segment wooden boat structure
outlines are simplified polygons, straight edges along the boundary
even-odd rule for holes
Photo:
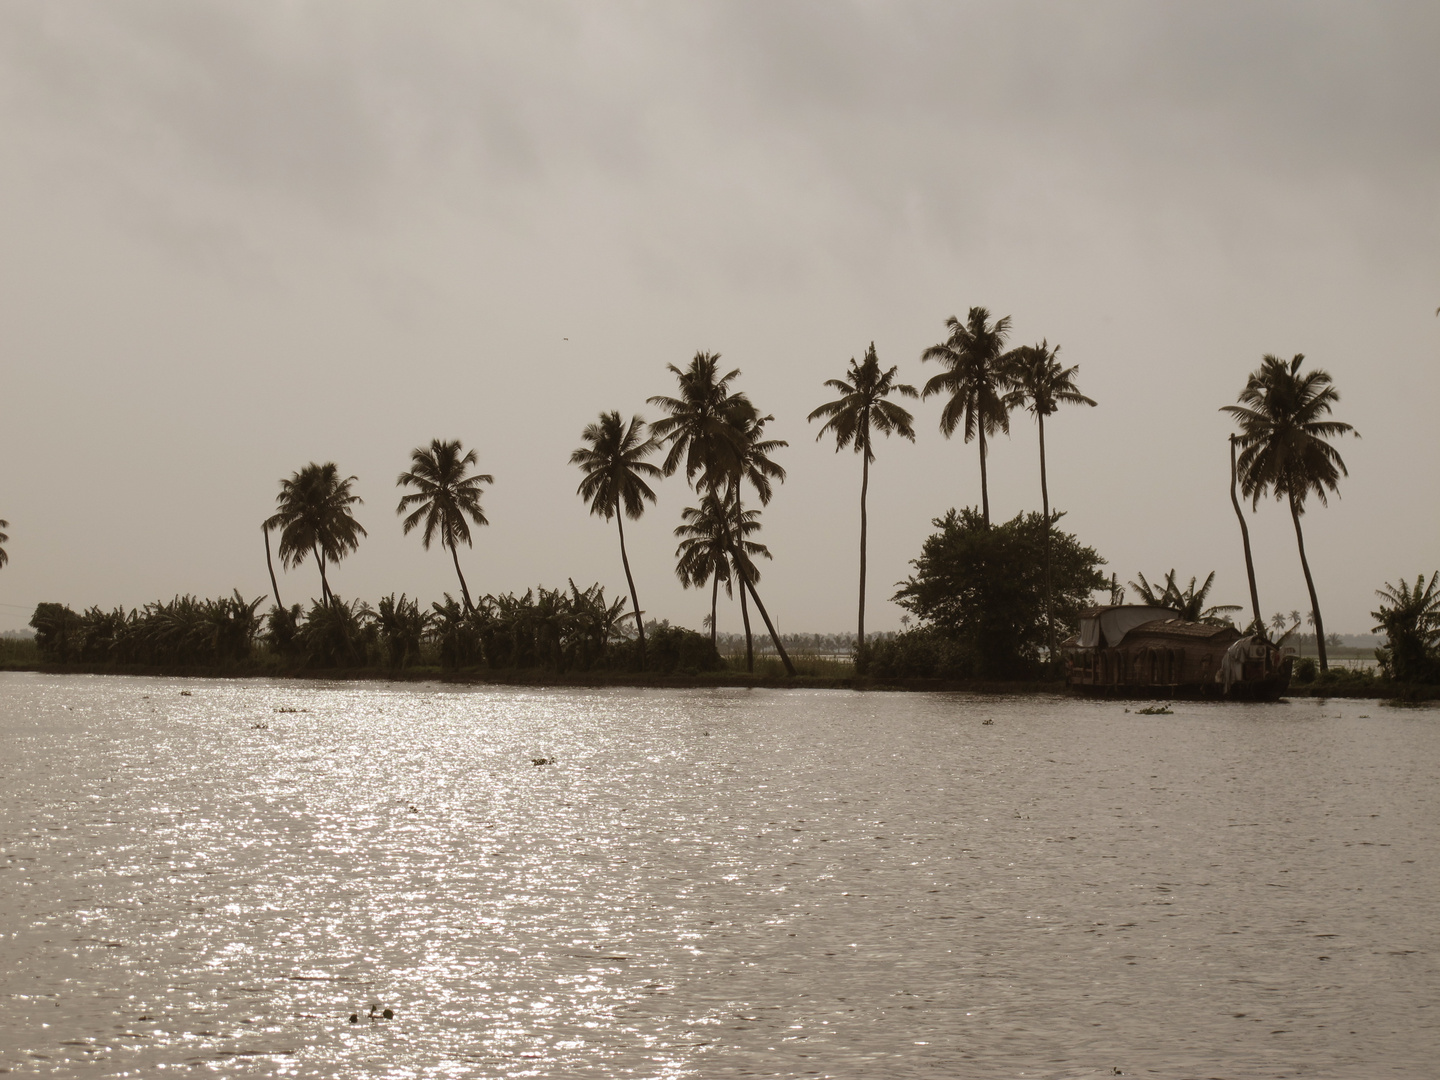
[[[1293,654],[1259,635],[1244,635],[1232,625],[1184,621],[1174,609],[1135,605],[1117,605],[1092,608],[1081,614],[1079,633],[1062,642],[1067,687],[1080,695],[1143,698],[1276,701],[1289,685]]]

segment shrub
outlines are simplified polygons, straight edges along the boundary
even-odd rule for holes
[[[1295,661],[1293,669],[1293,677],[1298,684],[1309,684],[1314,682],[1317,676],[1318,668],[1316,661],[1310,657],[1302,657]]]

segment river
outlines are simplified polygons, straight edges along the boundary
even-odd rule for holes
[[[1436,908],[1440,887],[1440,710],[1314,699],[1267,705],[1174,704],[1172,715],[1138,715],[1133,704],[1034,697],[756,690],[593,690],[7,675],[0,682],[0,1068],[21,1076],[682,1077],[1427,1077],[1440,1057]]]

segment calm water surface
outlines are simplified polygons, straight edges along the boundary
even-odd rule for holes
[[[2,675],[0,686],[0,1069],[27,1076],[496,1077],[1095,1077],[1427,1077],[1440,1057],[1436,839],[1440,818],[1440,712],[1344,701],[1248,706],[1176,705],[1172,716],[1139,716],[1112,702],[807,691],[585,691]],[[367,1019],[370,1003],[395,1010],[393,1021]]]

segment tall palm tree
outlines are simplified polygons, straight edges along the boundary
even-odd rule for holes
[[[10,539],[4,531],[0,531],[0,568],[8,563],[8,555],[3,546]],[[9,525],[8,521],[0,520],[0,530],[8,529]]]
[[[963,440],[967,443],[978,436],[980,454],[983,520],[987,528],[990,522],[987,469],[987,438],[999,431],[1009,433],[1009,392],[1015,387],[1011,371],[1014,356],[1003,349],[1010,327],[1010,316],[1004,316],[991,323],[989,311],[983,307],[971,307],[965,324],[952,315],[946,323],[950,333],[946,340],[925,349],[920,359],[939,361],[947,369],[928,380],[921,396],[947,395],[940,421],[940,430],[948,439],[963,422]]]
[[[308,555],[314,557],[321,576],[323,601],[330,606],[335,598],[328,585],[325,563],[339,561],[358,548],[359,539],[368,533],[354,518],[351,507],[364,502],[350,490],[357,477],[341,478],[334,462],[322,465],[313,462],[280,482],[281,490],[276,498],[277,512],[264,522],[268,542],[268,529],[280,529],[279,555],[285,567],[298,567]]]
[[[399,475],[396,482],[399,487],[412,487],[417,490],[402,497],[396,509],[397,516],[415,507],[403,521],[403,531],[406,535],[423,523],[422,544],[427,551],[437,535],[451,553],[467,612],[474,609],[458,559],[458,542],[473,546],[468,519],[478,526],[489,525],[480,502],[483,485],[495,482],[490,474],[469,474],[468,469],[478,463],[477,451],[463,452],[460,440],[443,441],[435,438],[429,446],[412,449],[410,470]]]
[[[1044,551],[1044,576],[1049,655],[1052,665],[1058,657],[1057,640],[1053,617],[1051,574],[1051,534],[1053,526],[1048,499],[1044,419],[1055,413],[1061,405],[1097,405],[1095,401],[1080,393],[1075,383],[1078,366],[1062,367],[1057,358],[1060,347],[1049,348],[1047,338],[1039,344],[1016,349],[1011,367],[1014,388],[1006,399],[1009,407],[1022,406],[1036,418],[1038,426],[1043,513],[1046,524]]]
[[[1252,372],[1235,405],[1223,407],[1238,423],[1239,466],[1244,494],[1252,498],[1252,509],[1266,493],[1288,503],[1295,529],[1300,558],[1314,613],[1318,651],[1322,671],[1328,670],[1323,620],[1305,549],[1300,520],[1307,497],[1313,493],[1323,506],[1328,505],[1327,492],[1338,492],[1339,478],[1349,473],[1338,451],[1326,440],[1354,432],[1351,425],[1327,419],[1340,397],[1329,374],[1320,368],[1301,376],[1302,354],[1296,354],[1289,363],[1267,353],[1256,371]]]
[[[659,447],[656,439],[646,436],[646,422],[637,414],[626,426],[618,411],[600,414],[599,421],[585,427],[581,437],[590,445],[572,451],[570,462],[584,470],[584,477],[576,492],[589,502],[591,513],[616,520],[624,570],[627,578],[638,635],[639,657],[642,671],[645,665],[645,647],[643,617],[627,556],[623,528],[623,517],[639,520],[645,510],[645,499],[654,502],[656,495],[645,479],[662,477],[662,469],[643,460]]]
[[[841,397],[818,407],[809,414],[808,420],[826,419],[815,439],[834,434],[837,452],[851,445],[862,457],[862,481],[860,497],[860,544],[857,660],[862,670],[865,662],[865,611],[867,556],[867,503],[869,467],[873,459],[872,428],[887,436],[895,433],[914,442],[913,415],[899,405],[886,400],[893,392],[913,399],[918,396],[915,387],[894,381],[899,367],[893,366],[882,374],[873,341],[860,364],[850,359],[847,381],[842,379],[827,380],[824,385],[840,393]]]
[[[669,414],[650,426],[657,440],[670,446],[663,468],[666,475],[673,474],[684,460],[687,479],[698,492],[714,495],[736,515],[743,516],[739,493],[740,484],[748,480],[765,506],[773,495],[772,480],[784,481],[785,471],[768,456],[788,443],[763,437],[766,424],[774,418],[760,413],[743,393],[733,391],[729,385],[740,374],[738,369],[720,375],[717,354],[699,352],[686,370],[669,365],[679,384],[679,397],[657,396],[647,400]],[[754,590],[742,581],[741,600],[742,616],[747,628],[747,657],[754,657],[750,644],[747,593],[761,609],[768,628],[771,624]],[[794,668],[772,628],[772,636],[788,672],[794,675]]]

